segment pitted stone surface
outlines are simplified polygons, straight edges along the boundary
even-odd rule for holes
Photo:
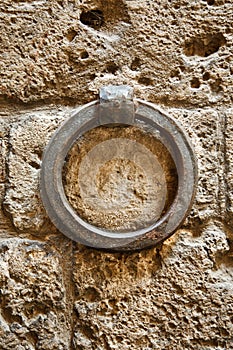
[[[232,28],[233,4],[231,0],[160,0],[156,1],[112,0],[38,0],[2,0],[0,4],[0,200],[0,259],[1,263],[0,280],[0,348],[4,350],[103,350],[107,349],[152,350],[233,350],[233,290],[232,180],[233,176],[232,83],[233,32]],[[100,87],[107,84],[127,84],[133,87],[135,97],[155,103],[181,123],[190,136],[196,153],[199,169],[199,179],[196,200],[190,214],[181,230],[159,247],[135,253],[114,253],[97,251],[74,244],[54,229],[46,215],[39,196],[39,172],[42,152],[53,132],[69,114],[74,105],[81,105],[96,99]]]
[[[172,109],[172,111],[167,110],[167,112],[172,114],[184,127],[192,142],[197,160],[198,170],[198,183],[195,201],[190,214],[186,222],[190,224],[194,219],[194,222],[202,222],[216,216],[223,216],[226,209],[225,195],[224,194],[225,188],[224,151],[224,117],[222,112],[207,108],[207,109],[186,110],[182,109]]]
[[[146,227],[155,222],[168,210],[174,200],[178,186],[177,173],[173,159],[164,145],[151,133],[147,133],[141,127],[130,126],[121,128],[107,127],[102,126],[86,133],[74,144],[69,153],[63,169],[63,183],[66,196],[73,208],[84,220],[96,226],[118,232]]]
[[[60,349],[69,349],[69,331],[66,316],[66,296],[64,282],[58,254],[48,244],[37,241],[23,240],[14,239],[1,240],[0,245],[0,250],[1,270],[0,274],[1,296],[0,341],[1,349],[5,350],[16,349],[39,349],[43,350]]]
[[[36,232],[42,230],[47,221],[47,217],[44,209],[42,205],[39,193],[39,177],[40,167],[43,151],[48,141],[52,134],[57,128],[64,118],[65,111],[54,110],[56,111],[47,111],[46,114],[42,112],[32,114],[21,119],[20,122],[12,123],[9,137],[10,147],[10,151],[8,155],[8,185],[4,201],[4,209],[11,215],[14,225],[17,229],[22,231],[31,229]]]
[[[212,222],[203,232],[202,236],[194,238],[189,231],[182,231],[165,243],[158,256],[156,249],[132,254],[105,254],[94,251],[86,252],[83,260],[83,249],[78,249],[76,253],[76,269],[74,273],[75,280],[79,293],[75,306],[79,317],[75,327],[75,343],[78,348],[84,346],[85,349],[104,348],[116,349],[120,347],[124,349],[213,349],[231,349],[233,328],[232,323],[233,309],[232,300],[233,292],[232,283],[233,271],[226,261],[218,261],[217,257],[228,254],[229,248],[224,231]]]
[[[1,17],[1,95],[27,102],[50,98],[80,98],[85,101],[96,95],[100,86],[117,82],[134,86],[138,95],[154,102],[159,100],[165,103],[184,104],[199,106],[223,103],[232,104],[232,86],[231,82],[232,66],[232,47],[233,35],[231,26],[233,6],[231,0],[199,1],[191,0],[127,1],[111,0],[107,2],[102,0],[84,1],[19,1],[3,0],[0,5]]]

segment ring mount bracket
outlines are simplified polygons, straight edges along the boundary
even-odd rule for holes
[[[85,245],[97,248],[115,250],[132,250],[144,248],[157,244],[170,236],[181,224],[189,212],[194,198],[197,180],[197,167],[194,152],[186,135],[176,120],[162,113],[153,104],[133,98],[133,88],[126,86],[107,86],[100,89],[100,100],[92,102],[80,108],[59,127],[50,141],[43,155],[41,173],[41,196],[46,210],[51,220],[60,231],[70,238]],[[174,161],[178,176],[178,183],[177,192],[172,204],[161,218],[147,227],[131,232],[115,232],[94,226],[82,219],[75,211],[70,204],[65,193],[62,180],[62,172],[66,157],[73,144],[86,132],[101,125],[118,126],[122,124],[138,126],[144,125],[149,130],[153,130],[153,134],[161,141],[168,150]]]
[[[100,89],[100,110],[99,119],[100,125],[110,124],[127,124],[131,125],[134,124],[135,108],[133,98],[133,88],[128,86],[120,85],[122,86],[114,86],[105,86]]]

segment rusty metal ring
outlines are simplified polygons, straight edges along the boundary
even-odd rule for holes
[[[98,100],[85,105],[75,111],[58,129],[50,141],[43,155],[40,179],[41,187],[41,197],[48,215],[58,229],[71,239],[90,247],[115,250],[131,250],[144,248],[157,244],[170,236],[181,224],[191,208],[195,192],[197,179],[197,167],[194,153],[186,135],[177,121],[165,114],[152,104],[138,99],[126,99],[122,102],[106,104]],[[74,142],[86,132],[98,126],[110,123],[106,113],[109,109],[119,117],[114,117],[111,123],[123,123],[134,125],[147,125],[157,130],[158,136],[170,153],[176,166],[178,177],[178,187],[174,201],[163,217],[149,227],[132,232],[121,233],[108,231],[94,226],[81,219],[74,210],[68,201],[63,188],[62,175],[63,166],[67,155]],[[119,108],[123,110],[119,114]]]

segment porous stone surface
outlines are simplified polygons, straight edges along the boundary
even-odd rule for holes
[[[224,136],[225,132],[225,119],[221,111],[207,108],[202,110],[198,108],[194,110],[180,109],[166,109],[168,113],[175,117],[184,127],[192,142],[194,148],[198,166],[198,183],[195,201],[190,214],[186,222],[202,222],[216,216],[220,217],[224,215],[226,208],[226,200],[225,195],[226,191],[225,187],[227,182],[224,164],[225,142]]]
[[[11,215],[14,226],[21,231],[25,231],[29,229],[43,233],[43,226],[46,225],[47,218],[43,207],[41,201],[39,193],[39,176],[42,154],[45,146],[51,136],[63,119],[65,111],[53,110],[48,113],[40,112],[35,112],[24,117],[17,121],[12,123],[9,135],[10,149],[7,157],[8,161],[8,188],[7,186],[4,202],[4,209]]]
[[[84,220],[96,226],[116,231],[131,231],[148,226],[162,217],[171,205],[175,197],[178,183],[176,167],[170,154],[164,145],[151,133],[140,127],[129,126],[125,127],[101,127],[91,130],[77,141],[68,154],[63,173],[65,193],[71,205]]]
[[[7,350],[10,349],[39,349],[43,350],[48,349],[69,349],[70,337],[69,326],[70,320],[67,319],[67,303],[65,291],[65,285],[58,254],[56,253],[55,249],[44,243],[34,240],[12,238],[7,240],[2,239],[0,243],[1,261],[0,284],[1,282],[1,305],[0,328],[0,339],[1,349]]]
[[[0,4],[0,193],[0,291],[0,350],[68,350],[89,349],[93,350],[120,349],[233,350],[233,229],[233,181],[233,121],[232,98],[233,4],[231,0],[160,0],[156,1],[112,0],[2,0]],[[127,84],[133,87],[135,96],[154,103],[178,121],[190,137],[196,154],[199,171],[197,193],[190,214],[181,228],[168,240],[156,247],[136,252],[116,253],[95,250],[73,243],[54,227],[47,215],[40,199],[39,180],[42,153],[53,133],[73,109],[96,98],[100,87],[107,84]]]
[[[93,97],[101,85],[115,82],[133,85],[139,96],[154,101],[179,104],[183,103],[195,106],[217,105],[224,102],[229,105],[232,101],[232,86],[231,82],[232,68],[232,0],[199,1],[176,0],[172,1],[164,0],[155,1],[111,0],[107,2],[102,0],[80,1],[73,0],[55,1],[20,1],[2,0],[0,7],[2,16],[1,25],[1,92],[6,96],[26,102],[49,98],[72,98],[86,101]]]
[[[74,273],[75,283],[80,293],[75,305],[79,317],[74,330],[74,341],[77,346],[85,349],[104,348],[116,349],[120,347],[126,349],[232,349],[232,321],[233,310],[232,299],[232,270],[228,264],[227,255],[229,248],[224,231],[215,223],[210,223],[203,231],[202,236],[194,237],[190,231],[180,231],[165,243],[160,251],[153,249],[139,253],[115,255],[93,251],[88,252],[83,261],[83,249],[78,249],[76,253],[76,269]]]

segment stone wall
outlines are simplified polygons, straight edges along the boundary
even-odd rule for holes
[[[143,1],[125,0],[2,0],[0,4],[1,19],[0,54],[0,198],[2,204],[0,214],[0,290],[0,350],[6,350],[143,349],[173,349],[218,350],[233,349],[233,271],[232,250],[233,228],[233,110],[232,106],[233,80],[233,0],[171,0]],[[96,99],[100,87],[107,84],[127,84],[134,87],[135,96],[154,103],[181,123],[191,138],[198,161],[199,177],[196,199],[189,216],[181,228],[168,240],[156,247],[138,252],[118,253],[103,252],[85,247],[70,241],[52,225],[42,205],[39,192],[39,177],[42,153],[51,136],[61,122],[78,106]]]

